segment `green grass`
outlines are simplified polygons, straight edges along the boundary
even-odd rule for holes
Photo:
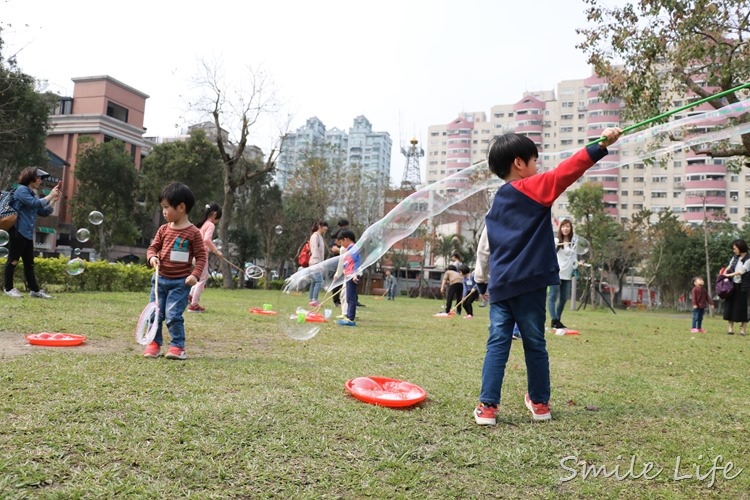
[[[471,416],[479,391],[488,309],[475,308],[475,320],[433,318],[441,305],[435,300],[398,298],[394,303],[363,296],[356,329],[327,324],[315,338],[301,343],[284,336],[281,319],[248,314],[248,308],[294,301],[304,306],[305,297],[283,297],[279,292],[207,290],[204,295],[205,315],[186,314],[188,362],[143,359],[134,338],[135,323],[148,295],[124,293],[59,293],[53,301],[3,298],[0,369],[0,498],[161,497],[195,495],[199,497],[456,498],[584,498],[748,498],[750,469],[729,480],[719,469],[713,485],[693,477],[675,480],[675,464],[680,459],[678,477],[708,472],[717,455],[735,465],[729,477],[750,466],[747,391],[749,337],[727,336],[724,322],[717,318],[704,321],[710,334],[691,334],[688,314],[598,310],[566,312],[564,322],[582,331],[580,337],[548,335],[552,374],[552,423],[533,423],[523,404],[526,380],[521,343],[514,342],[506,374],[498,426],[478,427]],[[361,403],[343,390],[346,379],[374,374],[411,381],[425,388],[429,399],[414,408],[392,409]],[[42,331],[80,333],[89,337],[85,345],[69,348],[25,347],[22,334]],[[623,479],[581,473],[586,466],[618,467]],[[663,471],[652,479],[638,477],[647,461]],[[634,474],[626,474],[633,456]]]

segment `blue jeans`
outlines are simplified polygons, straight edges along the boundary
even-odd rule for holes
[[[692,323],[692,329],[702,329],[702,323],[705,311],[705,308],[693,308]]]
[[[319,293],[322,287],[323,283],[323,272],[313,272],[310,276],[312,282],[311,283],[309,297],[310,300],[318,300]]]
[[[355,321],[356,316],[357,298],[357,288],[358,284],[351,279],[347,279],[345,283],[345,295],[346,299],[347,307],[346,317],[351,321]]]
[[[185,277],[181,278],[171,279],[159,276],[158,283],[158,304],[159,314],[157,331],[154,340],[160,347],[163,343],[162,328],[165,319],[171,339],[170,346],[185,348],[185,335],[183,314],[188,304],[188,295],[191,287],[185,283]],[[150,295],[151,302],[155,301],[154,286],[154,279],[152,276],[152,289]]]
[[[549,287],[548,300],[548,310],[550,315],[553,320],[560,320],[565,307],[566,302],[569,300],[571,294],[572,280],[561,280],[560,285],[552,285]]]
[[[482,383],[479,401],[490,404],[500,404],[501,392],[506,364],[510,353],[514,324],[517,323],[521,332],[527,373],[527,383],[529,398],[536,403],[548,403],[550,396],[550,375],[549,360],[544,333],[546,287],[502,301],[490,303],[490,322],[486,353],[482,370]]]

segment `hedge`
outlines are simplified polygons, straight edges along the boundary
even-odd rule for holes
[[[53,286],[55,289],[67,291],[125,291],[142,292],[150,289],[153,270],[144,265],[136,264],[113,263],[105,261],[85,262],[85,271],[77,276],[72,276],[67,272],[68,258],[62,257],[55,258],[35,258],[34,265],[36,278],[41,288]],[[15,271],[15,287],[21,289],[25,282],[23,272],[23,262],[19,261]],[[4,267],[6,258],[0,259],[0,265]]]

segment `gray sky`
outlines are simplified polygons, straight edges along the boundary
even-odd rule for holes
[[[49,83],[49,90],[72,95],[72,78],[107,74],[149,95],[145,119],[148,135],[171,136],[201,118],[186,113],[188,97],[196,92],[192,82],[201,60],[220,61],[229,81],[243,78],[246,66],[261,67],[270,77],[283,106],[274,123],[291,114],[291,131],[299,127],[311,116],[318,116],[328,128],[349,129],[355,116],[365,114],[376,131],[388,131],[393,139],[392,180],[400,182],[405,161],[398,147],[415,135],[424,146],[429,125],[451,122],[460,111],[489,111],[492,105],[516,102],[526,90],[552,89],[558,81],[586,77],[591,70],[574,46],[581,40],[574,30],[585,25],[583,0],[537,0],[533,2],[498,0],[383,0],[379,2],[279,0],[260,2],[141,0],[117,3],[88,0],[1,0],[5,57],[15,54],[23,71]],[[253,141],[268,152],[278,134],[270,118],[258,127]]]

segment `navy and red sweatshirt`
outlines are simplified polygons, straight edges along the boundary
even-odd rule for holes
[[[552,170],[503,184],[497,191],[491,207],[486,217],[486,230],[489,242],[489,278],[488,291],[492,302],[502,301],[537,289],[560,283],[551,218],[551,208],[555,200],[571,185],[598,161],[609,153],[595,144],[579,151]]]

